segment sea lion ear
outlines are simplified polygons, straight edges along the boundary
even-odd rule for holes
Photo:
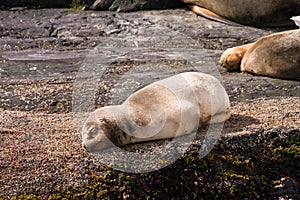
[[[100,122],[101,125],[100,126],[103,131],[103,132],[107,138],[110,142],[118,147],[119,147],[123,146],[126,142],[122,140],[122,135],[126,134],[118,127],[116,123],[112,122],[109,120],[105,119],[101,119]]]
[[[300,16],[295,16],[290,19],[293,20],[298,27],[300,28]]]
[[[96,122],[88,122],[88,124],[87,122],[83,128],[82,133],[86,139],[92,139],[96,137],[101,131],[100,129],[101,129]]]

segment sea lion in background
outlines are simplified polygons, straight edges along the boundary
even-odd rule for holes
[[[227,49],[221,56],[220,61],[221,66],[230,71],[234,71],[239,70],[243,72],[248,72],[253,74],[272,77],[286,79],[295,79],[300,80],[300,29],[296,29],[277,33],[266,36],[261,38],[253,43]]]
[[[190,9],[197,14],[205,16],[206,15],[212,15],[212,19],[224,18],[240,24],[252,26],[263,27],[274,27],[292,25],[294,24],[290,21],[290,17],[300,14],[300,0],[180,0],[189,5]],[[204,8],[216,14],[214,17],[213,14],[207,13],[202,9],[196,8],[198,7]]]
[[[114,145],[121,146],[132,143],[156,140],[161,139],[172,138],[194,132],[201,126],[207,125],[211,123],[218,123],[223,122],[230,117],[229,109],[230,105],[228,96],[224,88],[218,79],[206,74],[195,72],[186,72],[153,83],[141,89],[129,96],[123,104],[119,105],[102,107],[92,112],[86,121],[82,129],[82,145],[90,152],[98,152]]]

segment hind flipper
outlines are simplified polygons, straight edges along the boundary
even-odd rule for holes
[[[188,5],[187,5],[190,10],[198,15],[208,19],[211,20],[226,24],[236,26],[243,26],[239,24],[223,18],[215,13],[209,10],[202,7],[195,5],[190,5],[192,4]]]

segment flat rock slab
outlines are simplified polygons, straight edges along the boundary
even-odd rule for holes
[[[85,58],[88,51],[86,50],[70,50],[66,51],[60,50],[62,51],[48,50],[43,50],[43,49],[36,51],[38,50],[27,49],[29,50],[15,51],[7,51],[2,53],[2,59],[7,60],[5,61],[24,62],[47,62],[60,61],[77,60],[81,60]]]
[[[128,45],[134,46],[133,41],[138,40],[146,41],[150,45],[161,45],[165,47],[187,46],[192,47],[199,48],[222,49],[247,42],[251,42],[257,38],[277,30],[263,30],[250,27],[240,26],[229,26],[219,23],[210,21],[197,16],[190,11],[184,10],[144,11],[129,13],[93,12],[73,12],[65,10],[48,9],[50,10],[27,10],[19,12],[0,11],[1,49],[5,51],[25,49],[31,48],[48,49],[52,48],[59,49],[90,48],[99,45],[112,45],[118,42],[128,42]]]

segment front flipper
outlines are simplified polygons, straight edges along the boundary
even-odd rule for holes
[[[220,65],[228,71],[239,71],[240,69],[241,62],[245,53],[249,50],[254,43],[249,43],[251,44],[248,44],[231,48],[225,50],[221,56],[220,61],[219,60]]]

